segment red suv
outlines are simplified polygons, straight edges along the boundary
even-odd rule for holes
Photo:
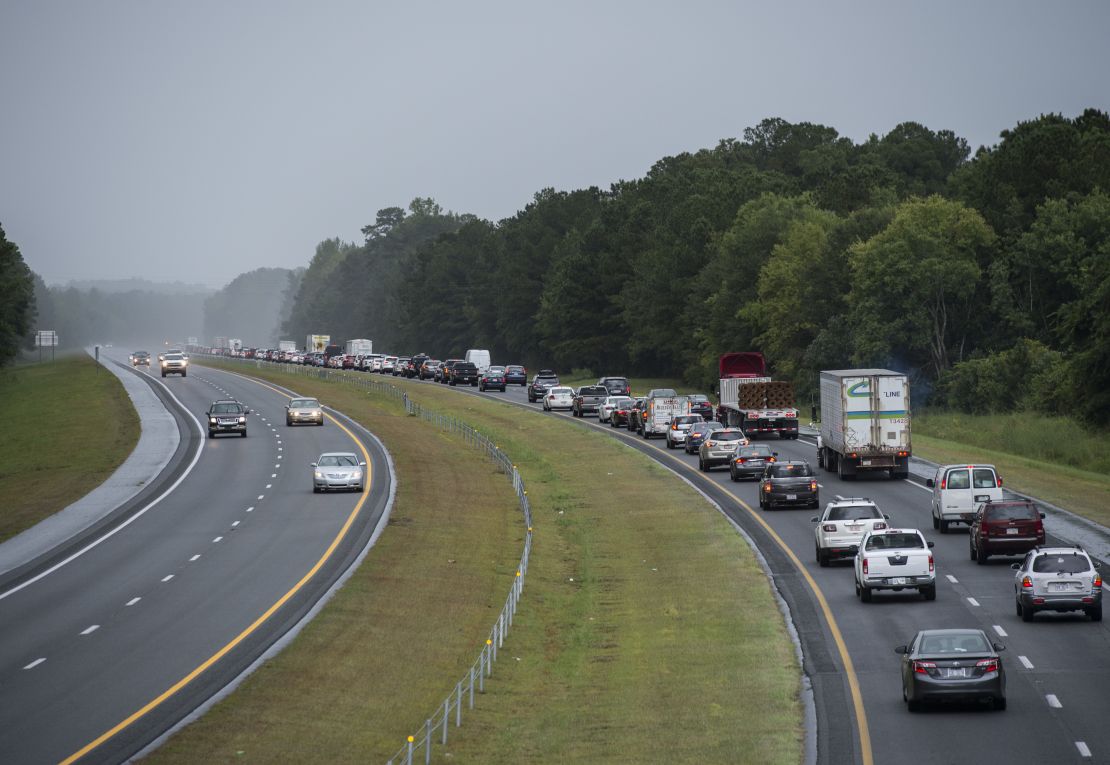
[[[983,565],[990,555],[1023,555],[1035,547],[1045,545],[1045,534],[1042,520],[1044,516],[1032,502],[1024,500],[980,503],[971,524],[969,536],[970,558]]]

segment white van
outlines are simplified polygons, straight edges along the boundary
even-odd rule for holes
[[[490,353],[488,350],[474,349],[466,350],[465,357],[465,361],[474,364],[477,368],[479,375],[483,374],[487,371],[491,364]]]
[[[947,534],[949,524],[957,522],[970,525],[978,505],[984,502],[1000,502],[1003,498],[1002,479],[993,465],[965,465],[945,465],[938,467],[935,477],[927,480],[926,485],[933,490],[932,505],[933,528]]]

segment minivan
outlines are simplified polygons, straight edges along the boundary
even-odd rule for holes
[[[1003,500],[1002,479],[995,467],[987,464],[965,465],[945,465],[938,467],[935,477],[926,480],[926,486],[933,491],[931,511],[934,529],[946,534],[950,523],[972,524],[978,504],[989,502],[999,502]]]

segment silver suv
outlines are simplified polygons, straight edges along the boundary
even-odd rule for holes
[[[1081,547],[1037,547],[1029,551],[1023,561],[1012,565],[1015,571],[1014,588],[1017,614],[1026,622],[1032,621],[1036,611],[1082,611],[1093,621],[1102,621],[1102,578],[1097,570],[1098,566]]]

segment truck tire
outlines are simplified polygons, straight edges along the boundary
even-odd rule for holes
[[[870,588],[862,586],[857,585],[859,592],[860,600],[865,603],[869,603],[872,602],[872,592]]]
[[[181,373],[181,375],[183,378],[187,376],[187,371],[183,370]]]
[[[938,518],[934,515],[932,515],[932,525],[934,529],[935,530],[939,529],[939,523]]]
[[[938,522],[938,527],[941,534],[948,534],[949,522],[941,518]]]
[[[926,601],[935,601],[936,597],[936,584],[931,585],[920,588],[920,592]]]
[[[842,456],[838,454],[836,459],[838,476],[841,480],[846,481],[854,480],[856,476],[854,473],[847,473],[844,468],[844,460]]]

